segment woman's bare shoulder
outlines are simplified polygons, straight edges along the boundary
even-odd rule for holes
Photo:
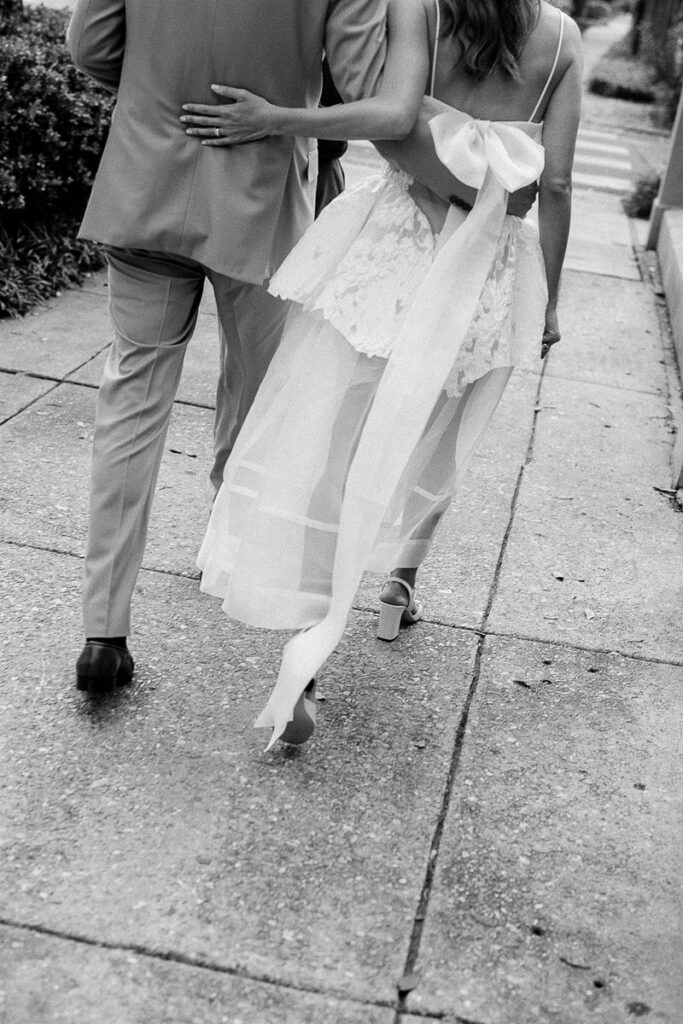
[[[387,23],[390,35],[392,30],[408,32],[412,29],[422,35],[431,29],[430,12],[435,15],[435,5],[434,0],[387,0]]]
[[[549,27],[551,32],[556,32],[560,17],[563,21],[563,38],[561,58],[569,63],[580,58],[583,49],[581,32],[575,20],[566,13],[561,13],[559,8],[545,0],[541,1],[541,17]]]
[[[435,0],[387,0],[387,11],[390,17],[405,11],[415,11],[427,13],[435,8]]]

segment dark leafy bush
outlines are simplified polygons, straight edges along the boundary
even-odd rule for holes
[[[590,91],[596,94],[637,102],[650,103],[656,99],[655,75],[650,65],[640,57],[632,55],[628,36],[613,45],[598,63],[590,80]]]
[[[100,269],[103,263],[100,251],[95,245],[76,239],[78,219],[56,214],[52,221],[35,223],[31,226],[16,223],[11,234],[0,226],[0,317],[23,315],[38,303],[45,301],[62,288],[75,286],[81,283],[88,272]]]
[[[575,19],[582,30],[590,25],[610,18],[614,15],[623,11],[631,9],[631,0],[549,0],[555,5]]]
[[[583,7],[582,15],[586,20],[591,21],[601,20],[612,17],[614,11],[613,6],[605,0],[589,0]]]
[[[100,260],[91,244],[77,242],[75,237],[106,135],[113,101],[108,94],[96,87],[74,68],[64,42],[68,13],[40,8],[27,9],[13,31],[0,38],[0,315],[20,313],[67,283],[75,283]]]
[[[635,218],[649,219],[653,205],[659,191],[661,176],[656,173],[639,178],[632,192],[623,199],[623,207],[628,216]]]

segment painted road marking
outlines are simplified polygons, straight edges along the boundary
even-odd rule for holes
[[[604,175],[594,175],[582,172],[574,171],[572,178],[574,185],[580,187],[600,189],[607,191],[612,191],[622,193],[629,190],[632,184],[630,179],[620,178],[614,178]]]
[[[627,147],[601,143],[582,139],[580,136],[577,142],[577,150],[584,152],[591,152],[608,153],[615,156],[629,156],[629,151]]]
[[[632,167],[630,160],[626,161],[618,160],[611,158],[604,158],[593,155],[577,154],[577,162],[584,164],[589,164],[592,166],[610,168],[614,170],[624,170],[630,174]]]
[[[577,141],[573,177],[574,186],[624,193],[632,188],[633,167],[631,162],[628,148],[619,142],[618,136],[613,133],[586,129],[580,129]]]

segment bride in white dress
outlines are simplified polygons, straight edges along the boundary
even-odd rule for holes
[[[375,98],[315,111],[278,108],[243,90],[215,87],[229,102],[213,106],[187,105],[183,120],[208,145],[234,144],[272,134],[391,140],[412,133],[412,143],[378,147],[419,171],[421,146],[432,140],[444,169],[444,182],[430,185],[459,204],[449,204],[394,165],[339,197],[322,214],[270,281],[270,290],[293,304],[283,339],[229,459],[198,560],[204,591],[221,598],[227,615],[253,626],[300,631],[285,647],[277,682],[256,724],[273,729],[271,738],[299,744],[310,736],[315,720],[315,676],[340,640],[364,569],[396,566],[382,592],[378,635],[388,641],[423,612],[414,595],[415,576],[477,443],[499,401],[514,366],[534,367],[559,336],[556,303],[569,225],[572,164],[581,97],[581,38],[573,22],[544,0],[389,0],[387,60],[382,84]],[[509,194],[539,179],[539,228],[506,212]]]

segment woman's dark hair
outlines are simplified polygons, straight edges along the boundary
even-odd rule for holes
[[[440,0],[445,17],[444,33],[455,35],[462,46],[462,63],[467,73],[476,79],[484,78],[498,68],[515,79],[519,78],[518,61],[522,50],[539,17],[540,0]]]

